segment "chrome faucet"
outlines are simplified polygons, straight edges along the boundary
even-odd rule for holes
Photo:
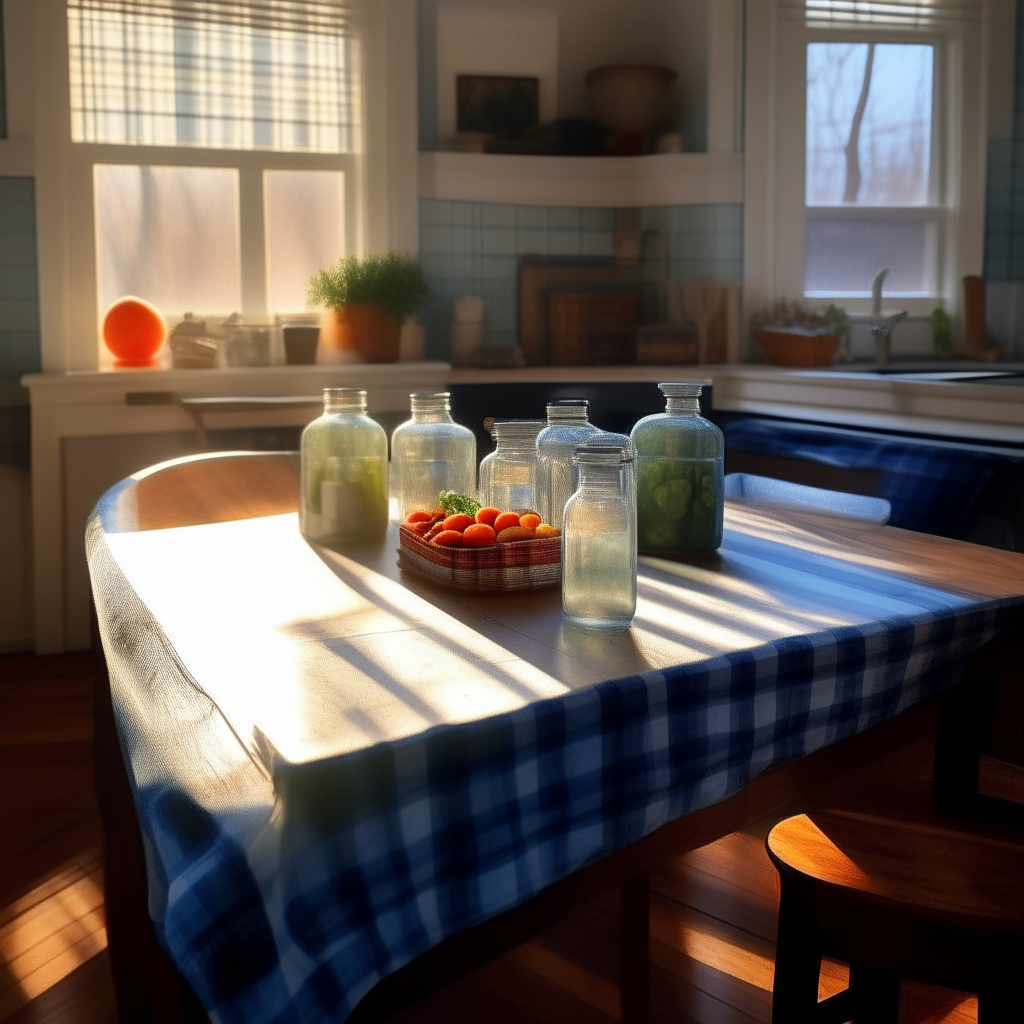
[[[867,323],[875,340],[876,354],[876,362],[881,366],[888,366],[890,359],[890,342],[892,329],[908,316],[908,310],[882,313],[882,292],[884,280],[892,267],[886,266],[878,271],[871,284],[872,302],[872,310],[869,316],[856,316],[851,318],[854,322]]]

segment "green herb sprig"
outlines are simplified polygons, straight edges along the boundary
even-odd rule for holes
[[[439,506],[446,516],[461,513],[475,517],[476,512],[481,508],[481,504],[474,499],[453,491],[444,491],[439,495]]]

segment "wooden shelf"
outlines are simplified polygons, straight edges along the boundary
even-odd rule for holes
[[[439,152],[419,153],[419,194],[421,198],[485,202],[584,207],[634,207],[687,204],[740,203],[743,199],[743,159],[741,154],[723,153],[662,154],[634,157],[571,157]]]

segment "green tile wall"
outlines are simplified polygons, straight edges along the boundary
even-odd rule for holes
[[[17,382],[24,373],[39,371],[41,363],[35,221],[34,180],[30,178],[0,177],[0,464],[29,465],[29,433],[28,394]]]
[[[582,257],[611,257],[614,250],[615,210],[605,209],[481,203],[421,199],[419,206],[420,260],[434,295],[421,314],[426,329],[428,357],[447,358],[453,301],[461,295],[480,295],[484,300],[488,345],[512,345],[518,342],[517,267],[521,256]],[[680,283],[693,279],[742,280],[742,204],[708,204],[644,208],[639,221],[645,237],[644,266],[657,302],[658,289],[664,290],[664,239],[670,240],[675,280]]]

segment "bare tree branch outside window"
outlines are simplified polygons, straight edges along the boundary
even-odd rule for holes
[[[856,202],[861,188],[860,147],[860,133],[870,89],[875,53],[875,43],[868,44],[864,71],[859,96],[852,120],[848,140],[844,148],[846,160],[846,174],[843,201],[847,203]]]

